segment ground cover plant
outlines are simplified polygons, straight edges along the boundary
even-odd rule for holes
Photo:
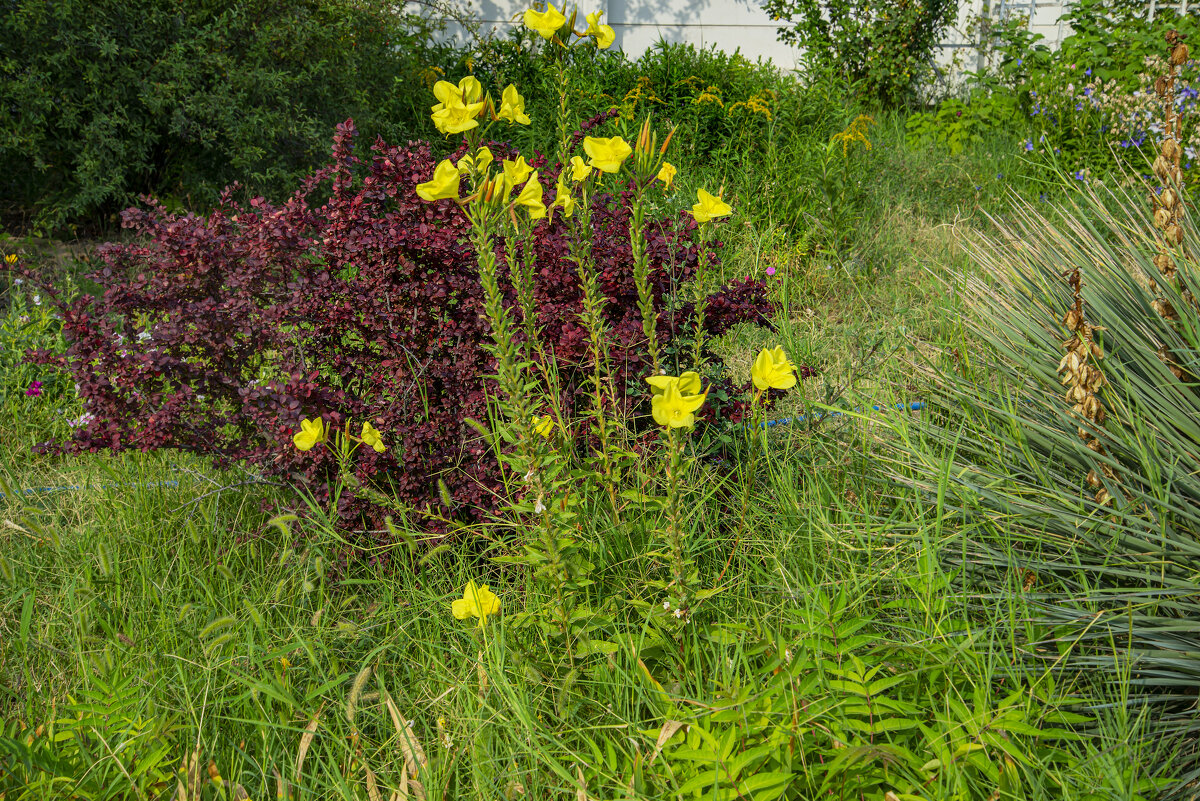
[[[0,372],[7,435],[0,444],[0,790],[6,797],[197,798],[1151,798],[1180,787],[1189,710],[1168,683],[1186,675],[1187,568],[1152,575],[1151,536],[1170,531],[1169,555],[1189,552],[1186,452],[1164,470],[1148,455],[1187,447],[1187,414],[1162,427],[1187,397],[1191,269],[1175,232],[1191,231],[1181,194],[1054,207],[1004,156],[970,144],[958,155],[906,146],[904,118],[845,104],[819,133],[817,154],[776,146],[771,170],[729,178],[672,160],[689,128],[657,114],[578,119],[562,99],[540,115],[518,82],[494,86],[454,73],[428,87],[439,147],[382,145],[358,163],[341,128],[328,203],[256,203],[199,217],[144,210],[131,216],[151,233],[109,248],[89,265],[100,283],[55,281],[50,301],[32,244],[7,240],[1,345],[36,351]],[[427,426],[426,402],[390,396],[381,414],[359,398],[405,365],[376,367],[388,342],[346,332],[409,290],[430,322],[404,334],[435,350],[448,325],[475,336],[461,372],[424,388],[430,409],[445,405],[441,430]],[[596,55],[609,37],[601,19],[545,7],[526,15],[527,35],[543,43],[527,63],[550,82],[561,79],[555,48]],[[452,428],[479,450],[405,494],[365,470]],[[290,348],[314,394],[218,428],[247,396],[282,395],[276,360]],[[982,206],[1030,224],[1026,246],[965,247]],[[812,202],[790,216],[752,194],[793,165]],[[268,459],[214,466],[210,457],[263,422],[271,433]],[[101,430],[152,443],[174,413],[171,431],[197,438],[195,451],[108,447]],[[157,419],[145,366],[158,361],[184,401]],[[1086,525],[1093,505],[1123,515],[1113,555]],[[1137,289],[1115,269],[1105,284],[1085,265],[1137,263],[1157,283]],[[1057,396],[1063,337],[1081,362],[1066,365],[1078,413]],[[298,291],[304,320],[270,329],[272,310]],[[456,483],[467,471],[489,471],[492,491],[476,502]],[[998,414],[992,390],[1037,401],[1019,419]],[[106,447],[71,456],[32,446],[54,439]],[[1104,607],[1140,624],[1134,651],[1127,630],[1091,614]],[[1081,307],[1058,266],[1084,263]],[[1057,494],[1027,480],[1067,462]],[[1165,146],[1156,169],[1177,186],[1178,153]],[[1092,381],[1091,340],[1103,345],[1106,388]],[[1175,381],[1165,409],[1143,376]],[[1116,419],[1150,421],[1108,433],[1094,404]],[[49,369],[61,354],[92,387]],[[886,409],[920,399],[929,403],[915,418]],[[523,133],[527,119],[545,143],[539,157]],[[276,345],[257,361],[242,336]],[[383,511],[376,518],[345,514],[358,502]],[[461,386],[479,388],[470,421]],[[1006,329],[1024,337],[1006,358]],[[1160,338],[1167,354],[1131,345]]]

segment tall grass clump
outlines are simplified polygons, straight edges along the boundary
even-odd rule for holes
[[[990,597],[1009,591],[1024,594],[1035,610],[1032,623],[1022,628],[1024,657],[1096,676],[1130,709],[1150,707],[1158,736],[1182,738],[1170,762],[1187,782],[1200,774],[1200,758],[1192,743],[1198,730],[1195,688],[1200,671],[1200,593],[1194,562],[1200,551],[1200,455],[1200,395],[1197,391],[1200,310],[1187,291],[1200,277],[1189,243],[1196,242],[1197,229],[1183,202],[1174,207],[1183,245],[1173,249],[1170,279],[1155,265],[1161,254],[1151,210],[1143,200],[1123,192],[1091,192],[1050,214],[1018,202],[1011,219],[968,245],[983,274],[961,280],[985,352],[956,368],[937,370],[936,426],[900,429],[906,481],[944,500],[947,526],[956,521],[966,533],[949,548],[963,561],[963,580]]]

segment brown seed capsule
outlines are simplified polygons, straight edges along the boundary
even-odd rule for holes
[[[1172,215],[1168,209],[1164,207],[1160,207],[1155,210],[1153,219],[1155,227],[1160,230],[1165,229],[1172,219]]]
[[[1177,245],[1181,243],[1183,238],[1183,233],[1181,228],[1177,225],[1171,224],[1163,231],[1164,237],[1169,246],[1172,244]]]
[[[1179,153],[1178,147],[1174,139],[1169,138],[1163,141],[1161,150],[1163,157],[1169,160],[1174,160]]]
[[[1166,182],[1170,175],[1171,164],[1161,155],[1155,157],[1152,167],[1154,172],[1162,181]]]
[[[1171,66],[1181,66],[1188,60],[1189,52],[1187,44],[1180,43],[1173,48],[1170,59]]]
[[[1153,262],[1156,268],[1158,268],[1160,272],[1165,272],[1172,268],[1172,264],[1169,254],[1164,251],[1161,251],[1154,257]]]
[[[1080,427],[1077,430],[1077,436],[1082,440],[1086,442],[1090,439],[1090,432],[1084,428]]]
[[[1093,341],[1089,346],[1092,357],[1099,360],[1104,358],[1103,350],[1098,344]]]
[[[1155,82],[1154,89],[1156,93],[1160,98],[1165,96],[1167,89],[1167,82],[1165,77],[1159,76]]]
[[[1104,449],[1102,443],[1097,439],[1093,438],[1087,442],[1086,448],[1087,447],[1094,452],[1099,453],[1103,453]]]
[[[1098,422],[1097,418],[1103,413],[1103,409],[1098,399],[1093,395],[1088,395],[1082,403],[1083,413],[1086,417],[1094,422]]]
[[[1177,320],[1178,316],[1171,303],[1165,299],[1157,298],[1151,302],[1152,308],[1162,317],[1169,320]]]
[[[1086,477],[1087,483],[1094,489],[1102,486],[1102,481],[1097,473],[1094,469],[1089,471]]]
[[[1163,207],[1168,210],[1173,210],[1178,202],[1178,197],[1173,189],[1168,188],[1163,191],[1161,198]]]
[[[1074,331],[1077,330],[1081,322],[1081,315],[1074,309],[1070,309],[1066,314],[1063,321],[1064,325],[1070,330]]]
[[[1111,500],[1111,496],[1106,489],[1102,488],[1096,492],[1094,498],[1096,503],[1102,505],[1106,504]]]

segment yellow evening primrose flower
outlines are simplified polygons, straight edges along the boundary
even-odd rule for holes
[[[494,162],[494,157],[489,148],[485,146],[480,148],[474,156],[468,155],[463,156],[456,164],[460,174],[466,174],[474,170],[480,173],[485,172],[490,164]]]
[[[678,383],[669,383],[661,394],[654,395],[652,399],[652,412],[655,423],[670,428],[690,427],[695,423],[695,413],[703,404],[706,398],[706,393],[690,395],[682,395]]]
[[[543,189],[538,180],[538,173],[534,170],[513,205],[524,207],[528,212],[531,220],[537,220],[545,217],[547,212],[543,199]]]
[[[525,10],[523,18],[525,26],[531,29],[544,38],[548,39],[554,36],[557,32],[566,22],[566,17],[556,9],[552,3],[547,0],[546,11],[540,12],[533,9]]]
[[[477,116],[484,106],[483,102],[467,105],[456,103],[447,105],[434,112],[431,117],[438,131],[445,135],[461,133],[478,126]]]
[[[612,27],[599,23],[599,19],[604,12],[600,11],[586,15],[588,26],[584,34],[586,36],[594,36],[597,41],[597,45],[599,49],[605,49],[611,46],[615,40],[615,32]]]
[[[692,213],[698,223],[702,223],[731,214],[733,209],[719,197],[715,197],[703,189],[699,189],[698,194],[699,202],[692,207]]]
[[[587,178],[591,173],[593,168],[584,162],[582,158],[578,156],[573,156],[571,160],[571,179],[576,182],[581,182]]]
[[[500,108],[497,115],[499,119],[521,124],[529,125],[531,121],[525,111],[525,100],[518,92],[515,86],[510,84],[503,90]]]
[[[439,103],[432,107],[431,111],[436,112],[448,106],[460,105],[471,106],[481,101],[483,96],[483,86],[474,76],[466,76],[456,85],[446,81],[438,81],[434,86],[433,91]]]
[[[576,207],[576,201],[565,185],[561,174],[557,181],[555,198],[551,205],[551,210],[555,207],[562,207],[565,217],[571,217]]]
[[[9,265],[15,265],[19,257],[15,254],[8,254],[5,258],[5,262]]]
[[[656,177],[659,180],[663,181],[666,189],[671,189],[674,178],[677,174],[677,168],[668,162],[664,161]]]
[[[454,164],[447,159],[439,163],[431,180],[417,185],[416,190],[418,196],[422,199],[430,202],[443,199],[458,199],[459,195],[460,170]]]
[[[548,438],[553,434],[554,428],[554,421],[550,415],[546,415],[539,418],[535,419],[534,428],[537,433],[544,438]]]
[[[769,388],[780,389],[787,389],[796,385],[797,381],[795,364],[791,362],[781,345],[771,349],[763,349],[755,360],[752,367],[752,379],[755,387],[763,392]]]
[[[702,393],[702,383],[699,374],[694,371],[687,371],[677,377],[666,375],[653,375],[646,378],[646,382],[650,385],[654,396],[663,394],[668,386],[675,385],[683,395],[694,395]]]
[[[533,171],[522,156],[518,156],[516,160],[507,160],[502,163],[503,172],[507,183],[510,188],[514,188],[527,180],[530,175]]]
[[[478,617],[481,628],[485,623],[488,615],[500,613],[501,605],[497,596],[491,592],[488,585],[478,586],[475,581],[471,579],[465,587],[463,597],[452,602],[452,613],[456,619],[462,620],[472,617]]]
[[[322,418],[319,417],[313,420],[303,419],[301,423],[301,430],[293,436],[293,441],[296,448],[301,451],[308,451],[318,443],[326,441],[327,435]]]
[[[620,136],[615,136],[610,138],[586,137],[583,143],[585,151],[589,157],[589,164],[594,167],[606,173],[614,173],[618,172],[622,164],[632,153],[632,147]]]
[[[383,442],[380,433],[368,422],[364,421],[360,438],[364,444],[371,446],[378,454],[386,451],[386,446]]]

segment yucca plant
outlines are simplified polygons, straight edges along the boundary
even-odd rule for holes
[[[1006,592],[1025,593],[1035,614],[1014,637],[1024,655],[1100,681],[1096,695],[1137,706],[1149,705],[1160,735],[1180,738],[1167,768],[1178,772],[1180,789],[1199,776],[1197,688],[1200,684],[1200,343],[1200,311],[1185,289],[1200,282],[1200,266],[1186,246],[1200,241],[1194,222],[1185,211],[1180,217],[1184,246],[1175,251],[1178,280],[1152,282],[1158,248],[1149,209],[1143,200],[1121,191],[1089,191],[1048,215],[1019,202],[1010,218],[966,246],[981,272],[959,278],[983,353],[949,368],[932,367],[938,387],[933,412],[919,426],[901,425],[895,474],[924,497],[938,499],[938,531],[962,533],[944,552],[959,563],[961,579],[987,599]],[[1161,297],[1178,313],[1172,320],[1155,311]]]

